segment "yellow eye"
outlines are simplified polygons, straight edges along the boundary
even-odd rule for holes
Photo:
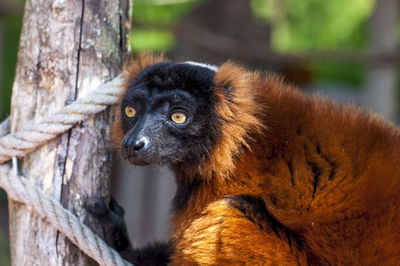
[[[185,114],[181,112],[176,112],[171,115],[171,119],[174,123],[178,124],[182,124],[185,123],[185,122],[187,118]]]
[[[129,106],[126,106],[125,109],[125,113],[127,117],[131,118],[135,116],[136,115],[136,111],[133,107]]]

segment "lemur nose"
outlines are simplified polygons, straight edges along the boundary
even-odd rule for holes
[[[141,140],[134,141],[133,145],[132,145],[135,152],[137,152],[141,150],[145,145],[146,144],[144,140],[143,139],[139,139]]]
[[[125,137],[122,143],[122,147],[123,151],[129,153],[129,151],[131,152],[138,153],[141,151],[145,150],[149,145],[148,146],[149,141],[147,137],[142,136],[140,137],[133,138]]]

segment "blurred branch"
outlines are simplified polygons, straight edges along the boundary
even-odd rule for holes
[[[24,10],[24,5],[23,3],[19,3],[11,2],[6,0],[2,0],[0,3],[0,16],[8,15],[12,14],[13,15],[22,15]]]
[[[184,41],[191,43],[200,48],[210,50],[221,54],[222,55],[230,57],[234,56],[238,58],[253,60],[262,60],[275,65],[288,65],[292,64],[301,65],[312,62],[319,61],[332,61],[348,63],[358,63],[366,65],[400,65],[400,52],[396,51],[387,52],[383,51],[325,51],[301,53],[288,53],[284,54],[273,51],[268,48],[267,44],[246,40],[233,39],[213,32],[209,30],[193,25],[187,24],[167,25],[167,24],[135,23],[134,27],[149,30],[155,29],[172,31],[176,36]]]

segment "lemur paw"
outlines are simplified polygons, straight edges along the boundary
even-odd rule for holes
[[[117,202],[114,197],[111,196],[108,205],[103,198],[95,196],[87,199],[85,206],[89,213],[96,217],[102,226],[104,233],[105,237],[105,241],[111,246],[117,250],[122,251],[130,248],[131,246],[124,219],[124,215],[125,213],[123,209]]]

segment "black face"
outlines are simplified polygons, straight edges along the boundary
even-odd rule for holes
[[[139,74],[131,83],[128,90],[124,96],[121,104],[122,124],[125,135],[121,147],[122,156],[133,164],[138,165],[161,164],[197,163],[207,158],[218,137],[218,121],[214,107],[216,98],[213,94],[213,79],[215,72],[207,68],[186,64],[176,64],[164,62],[148,67]]]

